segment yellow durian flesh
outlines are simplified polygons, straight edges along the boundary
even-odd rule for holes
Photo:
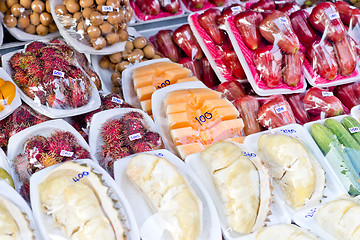
[[[0,239],[5,240],[13,240],[18,239],[20,240],[20,234],[18,226],[16,222],[8,210],[4,205],[2,201],[0,201]]]
[[[222,202],[223,207],[229,226],[234,230],[243,234],[250,233],[253,228],[257,218],[260,202],[260,184],[258,171],[252,162],[248,158],[244,156],[240,148],[233,143],[221,141],[212,145],[202,152],[201,153],[201,158],[207,167],[212,179],[217,192]]]
[[[300,228],[294,225],[288,224],[276,224],[278,225],[274,225],[267,227],[262,228],[257,232],[256,236],[256,240],[318,240],[319,238],[314,235],[310,232],[301,230]]]
[[[315,171],[308,154],[302,143],[295,138],[280,134],[278,135],[263,134],[258,141],[258,150],[265,164],[269,169],[270,173],[277,181],[283,190],[287,202],[292,206],[296,208],[304,206],[306,200],[311,198],[316,186],[316,176]]]
[[[328,232],[337,239],[342,240],[360,240],[360,220],[359,216],[360,212],[360,205],[358,201],[354,199],[348,198],[350,199],[342,199],[333,201],[326,204],[319,208],[315,215],[318,223]]]

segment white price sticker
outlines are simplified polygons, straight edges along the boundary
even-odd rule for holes
[[[360,131],[359,127],[352,127],[354,128],[349,128],[350,133],[353,133],[360,132]]]
[[[116,97],[112,97],[112,100],[111,101],[115,103],[122,104],[123,104],[124,101],[121,99]]]
[[[53,70],[53,74],[54,76],[63,77],[65,76],[65,73],[61,71],[55,70]]]
[[[331,92],[322,92],[322,96],[324,97],[333,96],[333,93]]]
[[[61,150],[60,155],[66,157],[72,157],[74,153],[74,152],[67,151],[65,150]]]
[[[140,133],[136,133],[136,134],[129,135],[129,137],[130,141],[134,141],[135,140],[143,138],[142,137]]]
[[[284,24],[288,24],[288,20],[286,18],[282,17],[279,18],[280,22],[280,23]]]
[[[234,14],[239,13],[242,11],[242,7],[240,6],[233,6],[235,7],[231,7],[231,10]]]
[[[329,18],[330,20],[339,19],[340,17],[338,12],[336,12],[331,14],[330,13]]]
[[[287,111],[287,110],[285,105],[281,105],[283,106],[277,107],[275,109],[276,113],[279,113],[277,114],[282,113]]]
[[[113,12],[113,6],[102,6],[102,12]]]

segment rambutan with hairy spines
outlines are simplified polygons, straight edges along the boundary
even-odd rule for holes
[[[26,180],[30,179],[31,174],[32,174],[29,161],[25,154],[19,154],[12,160],[12,164],[15,171],[18,177],[20,182],[24,182]]]
[[[62,162],[64,158],[60,157],[53,152],[49,152],[47,153],[41,153],[40,156],[39,161],[41,165],[45,168]]]
[[[122,120],[123,126],[123,133],[126,137],[127,138],[131,135],[139,133],[143,137],[146,131],[146,129],[141,120],[136,118],[127,118],[126,120]]]
[[[137,112],[133,111],[135,112],[130,112],[124,115],[125,116],[121,119],[124,121],[130,119],[130,120],[133,119],[143,119],[143,115],[141,113]]]
[[[63,40],[59,38],[55,38],[53,39],[48,43],[59,44],[65,44],[67,43]]]
[[[67,107],[67,104],[64,98],[64,100],[59,99],[54,93],[50,93],[46,98],[47,105],[52,108],[59,109],[63,109]]]
[[[152,151],[153,150],[149,143],[141,141],[139,141],[135,142],[133,145],[129,146],[131,147],[131,151],[134,153],[144,152],[148,151]]]
[[[75,152],[74,157],[76,159],[89,159],[90,157],[90,153],[86,149],[79,145],[77,145],[74,149]]]
[[[117,160],[125,157],[131,155],[131,153],[129,149],[128,148],[117,145],[109,146],[111,145],[104,145],[102,146],[102,150],[100,153],[100,160],[99,164],[113,176],[113,163]]]
[[[60,156],[61,151],[64,150],[70,152],[74,152],[74,147],[76,146],[77,142],[76,138],[75,137],[72,133],[65,131],[60,130],[56,130],[55,132],[51,134],[51,136],[47,139],[49,143],[49,152],[53,152],[54,153],[58,156]]]
[[[87,92],[82,84],[84,82],[74,79],[76,80],[72,79],[70,88],[71,90],[66,94],[68,103],[71,107],[76,108],[86,105],[89,101],[89,96]]]
[[[162,140],[160,134],[156,132],[155,132],[150,131],[146,132],[144,137],[144,141],[149,143],[153,148],[160,148],[158,147],[162,146]]]
[[[86,128],[90,128],[90,125],[92,118],[94,115],[95,114],[102,111],[100,110],[102,109],[97,109],[91,112],[86,114],[85,113],[84,120],[86,124]]]
[[[35,55],[29,52],[22,54],[19,59],[19,68],[26,71],[28,70],[30,64],[36,63],[40,63],[40,62],[36,57]]]
[[[10,137],[19,132],[33,125],[29,123],[24,122],[26,123],[17,124],[10,128],[9,127],[10,131],[8,132],[8,136]]]
[[[41,55],[41,49],[48,45],[45,44],[45,43],[37,41],[35,41],[27,45],[26,50],[25,48],[25,52],[30,52],[36,55],[37,57]]]
[[[108,121],[102,126],[101,131],[101,136],[104,143],[110,145],[116,145],[120,146],[124,144],[124,139],[122,131],[123,131],[123,124],[117,119],[113,119],[109,121]]]
[[[12,76],[14,81],[19,87],[23,87],[28,85],[30,80],[29,76],[26,73],[26,72],[20,69],[16,70],[12,75],[14,76]]]
[[[38,135],[36,135],[27,140],[25,144],[25,152],[26,156],[30,159],[34,158],[39,161],[41,154],[46,153],[49,149],[49,144],[47,140],[44,136]]]
[[[28,202],[30,202],[30,183],[29,179],[22,181],[22,185],[20,189],[19,194]]]
[[[103,110],[106,110],[116,108],[134,108],[131,105],[125,102],[124,102],[121,104],[118,103],[113,101],[112,100],[113,97],[120,99],[123,99],[123,97],[118,94],[109,94],[105,96],[103,95],[101,95],[102,107]]]
[[[20,69],[20,60],[24,54],[25,53],[20,53],[18,52],[13,55],[12,56],[9,61],[10,62],[8,62],[10,66],[12,69],[12,70],[16,71]]]
[[[32,62],[34,63],[29,64],[27,71],[28,74],[30,78],[37,82],[42,82],[44,77],[44,68],[41,63],[37,62]]]

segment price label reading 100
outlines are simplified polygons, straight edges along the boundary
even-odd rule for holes
[[[201,124],[207,121],[207,120],[212,118],[212,114],[207,112],[203,113],[205,114],[199,116],[199,118],[195,117],[195,120],[197,120],[201,126],[203,125]]]

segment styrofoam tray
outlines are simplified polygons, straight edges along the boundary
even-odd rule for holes
[[[105,46],[104,48],[100,50],[96,50],[96,49],[92,47],[91,43],[86,44],[83,41],[77,40],[83,37],[78,34],[73,29],[72,31],[74,32],[71,32],[63,26],[62,25],[60,20],[58,16],[57,15],[55,10],[58,5],[62,4],[62,1],[52,0],[50,0],[50,3],[51,13],[62,37],[66,40],[67,43],[73,47],[78,51],[82,53],[86,53],[98,55],[106,55],[121,51],[123,51],[125,47],[125,42],[118,42],[114,44]],[[129,35],[129,36],[133,36],[137,34],[135,29],[128,26],[127,31]]]
[[[31,204],[34,214],[34,216],[41,232],[44,240],[63,240],[67,239],[60,229],[60,228],[56,226],[52,216],[48,215],[43,212],[41,207],[38,186],[48,175],[51,171],[63,163],[61,163],[49,167],[39,171],[32,175],[30,179],[30,186]],[[120,214],[125,216],[125,226],[130,230],[127,239],[136,240],[140,239],[139,234],[138,228],[136,223],[134,215],[130,207],[126,197],[122,191],[117,185],[113,179],[99,166],[94,162],[90,160],[86,159],[72,161],[80,164],[84,164],[88,167],[90,167],[92,172],[97,173],[103,181],[105,186],[109,187],[110,191],[108,194],[108,196],[119,201],[118,207],[120,207],[119,212]]]
[[[188,16],[188,21],[192,31],[202,50],[206,56],[212,68],[221,82],[236,80],[236,78],[231,74],[230,69],[227,68],[221,58],[222,51],[217,47],[210,37],[206,32],[200,25],[198,21],[199,13],[194,13]],[[246,79],[240,79],[240,82],[246,82]]]
[[[57,109],[49,107],[45,105],[40,105],[36,103],[20,89],[12,79],[11,80],[15,85],[17,90],[20,94],[21,99],[26,103],[32,108],[38,112],[50,118],[62,118],[67,117],[74,116],[90,112],[99,108],[101,104],[100,96],[94,83],[90,78],[90,82],[92,89],[92,93],[89,100],[88,104],[78,108],[66,109]],[[24,52],[24,50],[18,50],[13,52],[11,52],[1,56],[2,64],[7,72],[10,76],[12,71],[8,62],[14,54],[20,52]]]
[[[114,119],[119,119],[127,113],[132,112],[137,112],[141,114],[144,118],[145,125],[153,132],[158,132],[157,128],[151,117],[141,110],[132,108],[118,108],[102,111],[93,115],[90,126],[89,135],[89,142],[91,154],[92,154],[97,158],[97,153],[103,143],[101,139],[101,129],[104,124],[108,121]]]
[[[168,25],[155,28],[139,30],[139,32],[138,32],[140,35],[145,37],[149,39],[150,37],[154,36],[161,30],[173,30],[173,31],[185,24],[187,24],[187,21],[184,21],[183,23],[172,25]]]
[[[10,175],[14,182],[14,186],[15,184],[15,180],[14,180],[16,177],[15,173],[10,165],[9,161],[8,161],[7,157],[2,149],[0,147],[0,167],[2,168]]]
[[[115,180],[128,198],[135,215],[141,234],[142,240],[163,240],[168,238],[160,238],[161,234],[164,229],[161,229],[158,225],[155,218],[156,214],[154,214],[144,198],[144,194],[139,191],[127,176],[126,171],[127,165],[134,156],[134,155],[119,160],[114,163]],[[202,204],[202,230],[198,239],[199,240],[210,240],[221,239],[221,231],[217,213],[214,205],[210,197],[205,188],[191,169],[181,160],[167,150],[157,150],[143,153],[144,154],[153,154],[164,158],[174,165],[194,192],[196,193]]]
[[[39,40],[52,39],[60,36],[60,35],[59,31],[52,33],[50,33],[44,36],[42,36],[35,34],[30,34],[16,27],[10,28],[7,27],[3,22],[4,15],[0,11],[0,23],[1,21],[4,25],[4,26],[9,32],[13,37],[20,41],[32,41]],[[0,45],[1,47],[1,43]]]
[[[18,192],[17,192],[5,182],[4,181],[0,181],[0,195],[9,201],[17,207],[18,207],[21,212],[25,215],[26,215],[26,219],[29,221],[29,225],[30,227],[33,231],[35,238],[35,240],[42,240],[42,239],[34,218],[33,213],[29,206],[24,199],[20,196]],[[26,239],[25,236],[21,236],[21,239]],[[20,231],[23,229],[19,229]]]
[[[14,98],[10,105],[7,105],[0,113],[0,121],[8,116],[16,109],[21,105],[21,101],[20,96],[18,90],[18,88],[16,88],[16,93]],[[0,78],[1,78],[6,81],[9,81],[13,83],[12,79],[9,75],[5,70],[4,68],[0,68]],[[15,86],[17,85],[15,84],[14,84]]]
[[[286,204],[284,195],[282,191],[280,186],[273,180],[273,184],[275,192],[274,196],[277,202],[281,203],[283,210],[292,216],[298,212],[303,211],[308,211],[315,206],[318,206],[320,201],[322,202],[326,199],[331,199],[346,193],[346,191],[341,185],[340,181],[336,177],[336,175],[326,159],[325,158],[315,142],[305,128],[298,124],[291,124],[288,125],[258,133],[252,134],[246,137],[244,141],[244,144],[251,149],[256,152],[258,152],[258,148],[257,144],[260,137],[264,134],[280,134],[289,136],[294,137],[301,142],[306,149],[312,161],[312,164],[322,168],[325,172],[325,176],[318,175],[317,180],[321,185],[325,187],[320,195],[316,196],[318,200],[314,199],[310,199],[303,207],[297,210],[290,206]]]
[[[354,106],[351,110],[351,116],[357,120],[358,121],[360,121],[360,105],[356,105],[358,106]]]
[[[218,193],[213,183],[212,177],[209,173],[205,164],[201,159],[200,153],[196,153],[190,155],[186,157],[185,161],[197,175],[204,185],[209,193],[217,209],[220,221],[223,234],[226,240],[238,240],[253,239],[251,234],[241,234],[231,229],[227,221],[227,218],[224,212],[223,205]],[[271,202],[271,198],[268,202],[264,202],[260,208],[265,208],[270,205],[269,209],[271,211],[264,222],[267,226],[280,223],[291,223],[291,216],[283,212],[279,205],[275,201]],[[259,179],[266,185],[265,189],[271,197],[270,177],[266,167],[261,163],[261,159],[257,156],[253,157],[247,157],[259,170]],[[231,142],[238,146],[241,151],[251,154],[250,150],[243,145],[235,142]],[[259,195],[263,195],[262,191]],[[254,232],[258,231],[256,229]]]
[[[162,59],[158,59],[150,60],[133,65],[128,67],[123,71],[122,76],[122,90],[124,98],[125,101],[133,106],[137,108],[141,108],[140,102],[138,100],[136,91],[135,91],[133,82],[132,77],[132,71],[137,68],[159,62],[171,62],[171,60],[167,58],[160,58]]]
[[[200,81],[193,82],[187,82],[171,85],[165,88],[160,89],[154,92],[151,99],[152,108],[152,112],[155,123],[158,128],[164,144],[166,148],[173,153],[177,155],[177,151],[173,142],[172,138],[171,138],[165,111],[163,101],[166,96],[169,92],[180,90],[188,89],[201,88],[208,88]]]
[[[3,27],[1,23],[0,25],[0,47],[2,45],[4,36]]]
[[[297,86],[293,87],[289,87],[284,83],[280,83],[278,87],[272,88],[267,88],[269,87],[263,88],[259,87],[255,78],[260,78],[255,67],[254,69],[250,68],[249,64],[253,65],[252,55],[251,51],[247,48],[241,40],[242,39],[238,31],[234,25],[233,20],[235,16],[232,16],[226,19],[225,26],[226,32],[228,33],[229,37],[242,66],[249,82],[256,93],[261,96],[268,96],[280,94],[287,94],[300,93],[306,91],[307,84],[303,76]],[[246,50],[249,52],[243,52],[242,49]]]
[[[73,134],[77,140],[80,145],[90,153],[90,157],[95,160],[94,156],[92,154],[89,146],[87,143],[77,130],[76,130],[68,123],[61,119],[56,120],[52,120],[48,121],[32,126],[21,131],[17,133],[10,137],[7,152],[7,156],[10,162],[19,154],[24,152],[24,145],[27,140],[31,137],[37,135],[49,136],[53,131],[58,130],[62,130],[67,131]],[[14,180],[16,190],[19,191],[22,184],[16,176]]]

